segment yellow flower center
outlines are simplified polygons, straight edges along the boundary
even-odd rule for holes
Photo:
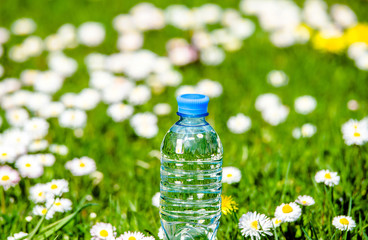
[[[80,168],[81,166],[82,168],[86,166],[85,165],[82,161],[80,164]]]
[[[43,209],[41,213],[44,215],[47,213],[47,209],[45,209],[47,208]]]
[[[340,221],[340,223],[344,225],[348,225],[349,223],[349,221],[345,218],[341,218]]]
[[[130,236],[128,240],[135,240],[137,239],[133,236],[131,236],[131,238]]]
[[[282,222],[281,220],[277,219],[275,220],[275,224],[278,224]]]
[[[356,132],[354,133],[354,137],[360,137],[360,133]]]
[[[227,174],[228,179],[229,178],[233,176],[230,172],[229,174]]]
[[[2,153],[2,156],[5,157],[7,156],[7,153],[3,152],[5,153]]]
[[[38,196],[41,197],[43,194],[43,192],[39,192]]]
[[[108,237],[109,234],[108,233],[106,230],[101,230],[100,232],[100,236],[103,237]]]
[[[10,179],[8,175],[3,175],[5,176],[2,176],[1,180],[4,181],[6,181]]]
[[[60,202],[56,202],[55,205],[57,206],[61,206],[61,203]]]
[[[28,163],[24,165],[27,167],[31,167],[31,165],[32,164]]]
[[[289,213],[293,211],[292,207],[288,204],[285,204],[282,209],[282,212],[285,213]]]
[[[252,228],[257,230],[258,228],[258,221],[256,220],[252,222],[251,221],[251,226]]]
[[[305,201],[302,201],[303,206],[304,205],[308,203],[304,200]]]
[[[325,176],[326,179],[331,179],[331,177],[330,173],[326,173]]]
[[[57,189],[58,188],[56,184],[52,184],[51,187],[51,189]]]

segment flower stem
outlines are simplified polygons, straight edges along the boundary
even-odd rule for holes
[[[4,188],[1,188],[1,213],[4,214],[5,212],[5,192]]]

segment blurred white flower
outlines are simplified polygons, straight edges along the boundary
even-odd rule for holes
[[[304,2],[303,14],[303,18],[305,22],[313,28],[321,29],[325,28],[331,24],[331,22],[329,16],[327,12],[327,6],[326,2],[319,0],[308,0]]]
[[[64,46],[70,48],[74,48],[77,44],[77,30],[75,26],[71,24],[68,23],[63,25],[57,30],[57,34],[60,38],[61,39]]]
[[[61,113],[60,115],[58,119],[59,119],[59,122],[60,126],[67,128],[71,128],[75,129],[78,128],[82,128],[85,126],[87,118],[87,116],[85,112],[81,110],[77,109],[68,109]]]
[[[225,183],[231,184],[240,182],[242,176],[241,172],[238,168],[234,167],[224,167],[222,170],[222,182]]]
[[[13,126],[18,127],[22,127],[29,118],[29,114],[25,109],[21,108],[13,108],[7,111],[6,112],[6,118],[8,123]]]
[[[30,70],[28,69],[21,72],[20,79],[24,85],[28,86],[32,86],[34,83],[37,76],[40,72],[41,71],[35,70]]]
[[[126,104],[120,103],[116,103],[111,105],[110,105],[107,110],[107,115],[111,117],[115,122],[119,122],[123,121],[128,118],[133,114],[134,110],[135,109],[131,106]]]
[[[292,133],[293,137],[297,139],[301,138],[299,137],[307,138],[311,137],[316,133],[317,129],[313,124],[307,123],[300,128],[295,128]]]
[[[46,191],[51,194],[55,196],[61,196],[62,192],[63,193],[69,192],[69,187],[68,182],[64,179],[58,179],[56,180],[54,179],[50,182],[46,183]]]
[[[356,60],[360,57],[362,56],[367,52],[368,48],[367,44],[364,42],[356,42],[354,43],[353,43],[349,46],[347,51],[348,57],[354,60]]]
[[[299,97],[295,100],[294,106],[297,113],[305,115],[310,113],[316,108],[317,102],[315,98],[311,96],[307,95]]]
[[[46,136],[48,132],[49,126],[49,124],[45,119],[41,118],[34,117],[26,121],[24,125],[24,131],[25,131],[30,134],[33,139],[40,139]]]
[[[129,95],[129,94],[133,89],[135,84],[128,80],[122,77],[116,77],[114,81],[109,85],[104,88],[102,92],[102,100],[106,103],[108,104],[113,103],[117,103],[122,101],[126,99]]]
[[[355,65],[361,70],[367,71],[368,69],[368,53],[366,50],[364,53],[355,59]]]
[[[98,90],[89,88],[84,88],[76,97],[75,99],[74,106],[82,110],[91,110],[95,108],[100,101],[101,98],[100,93]]]
[[[165,16],[167,23],[173,25],[173,26],[182,30],[186,30],[192,28],[192,25],[193,27],[195,21],[193,12],[190,9],[183,5],[171,5],[165,9]]]
[[[348,145],[362,145],[368,141],[368,121],[363,119],[364,120],[359,121],[352,119],[350,119],[350,120],[343,124],[341,129],[345,143]]]
[[[182,85],[184,86],[180,86],[176,91],[175,95],[178,96],[185,94],[197,93],[196,88],[194,86],[186,85]]]
[[[57,34],[51,34],[45,38],[44,43],[47,51],[48,50],[50,52],[58,52],[64,49],[65,47],[63,40],[61,36]]]
[[[104,41],[105,37],[105,30],[104,26],[100,23],[96,22],[85,22],[78,27],[77,37],[79,42],[80,43],[89,47],[94,47],[99,45]]]
[[[6,239],[8,240],[12,240],[23,239],[23,237],[25,237],[29,234],[24,232],[18,232],[20,233],[16,233],[12,236],[10,236]]]
[[[236,37],[242,40],[243,40],[249,37],[254,33],[255,29],[255,25],[251,20],[247,19],[240,19],[230,23],[229,28],[230,32]]]
[[[282,221],[276,218],[273,218],[272,221],[274,228],[279,227],[281,225]]]
[[[280,104],[272,107],[270,107],[262,111],[262,116],[265,121],[274,126],[278,125],[286,120],[287,117],[289,113],[289,108],[286,106]]]
[[[152,198],[152,205],[158,208],[160,207],[160,198],[161,200],[160,196],[160,192],[157,192]]]
[[[247,213],[242,215],[240,219],[239,220],[239,228],[241,232],[242,235],[246,238],[246,237],[250,237],[251,239],[260,240],[262,236],[266,236],[267,235],[272,236],[271,227],[272,229],[272,221],[264,214],[260,214],[256,212],[249,212]]]
[[[48,65],[51,70],[61,75],[61,76],[68,77],[72,76],[74,74],[78,67],[77,61],[72,58],[68,57],[62,53],[60,52],[50,54],[48,58]]]
[[[50,118],[57,117],[65,110],[65,107],[63,103],[59,102],[51,102],[49,103],[48,103],[38,111],[39,116],[46,119]]]
[[[157,135],[158,131],[157,122],[157,116],[149,112],[144,112],[146,113],[138,113],[133,116],[130,120],[130,124],[133,128],[136,134],[139,136],[146,138],[152,138]]]
[[[289,80],[288,76],[283,71],[279,70],[272,70],[272,71],[268,73],[267,78],[268,83],[275,87],[279,87],[287,85]]]
[[[331,16],[334,21],[340,26],[344,28],[352,27],[352,26],[356,25],[357,21],[357,18],[354,12],[348,6],[341,4],[333,4],[331,7]]]
[[[37,26],[33,19],[29,18],[21,18],[12,23],[11,27],[11,31],[16,35],[28,35],[34,32]]]
[[[57,199],[52,198],[48,198],[46,202],[46,208],[50,209],[51,210],[52,208],[52,211],[59,212],[63,213],[71,210],[72,208],[72,204],[71,200],[64,198],[55,198]]]
[[[137,50],[141,48],[143,44],[143,36],[140,32],[132,31],[128,31],[130,32],[126,32],[120,35],[117,42],[117,48],[121,51],[133,51]]]
[[[38,161],[44,166],[48,166],[48,167],[53,165],[55,161],[55,156],[53,154],[47,153],[43,153],[45,154],[38,154],[34,155],[37,160]]]
[[[139,80],[145,78],[153,71],[155,64],[154,64],[157,58],[156,54],[148,50],[139,50],[133,53],[130,53],[130,55],[127,55],[127,60],[126,65],[124,69],[125,74],[130,78],[135,80]]]
[[[5,166],[0,166],[0,186],[2,186],[3,187],[5,191],[11,187],[13,187],[18,184],[19,180],[20,182],[20,177],[17,171],[13,169],[7,165],[3,165]]]
[[[127,231],[129,232],[124,232],[123,234],[116,238],[116,240],[124,240],[129,239],[144,240],[145,238],[143,233],[139,232],[133,232]]]
[[[230,117],[228,121],[227,120],[227,125],[231,132],[235,133],[236,134],[241,134],[249,130],[251,126],[251,119],[243,114],[241,113],[239,113],[235,116]]]
[[[71,171],[71,173],[75,176],[80,176],[87,175],[95,171],[96,171],[96,164],[94,160],[90,158],[85,156],[86,157],[76,158],[72,159],[74,160],[69,161],[65,164],[65,168]]]
[[[47,189],[45,184],[38,183],[30,188],[29,192],[30,194],[29,199],[35,203],[42,203],[46,201],[46,199]]]
[[[48,146],[48,141],[46,140],[42,140],[39,139],[35,140],[30,143],[28,147],[28,151],[31,152],[36,152],[45,150]]]
[[[348,109],[352,111],[355,111],[359,109],[359,105],[358,101],[357,101],[354,99],[350,100],[349,100],[347,104]]]
[[[0,27],[0,45],[5,44],[9,39],[10,38],[10,34],[9,30],[3,27]]]
[[[63,83],[64,80],[62,76],[56,72],[52,71],[47,71],[45,72],[40,72],[36,77],[34,83],[34,88],[37,92],[38,91],[51,94],[51,93],[55,93],[57,91],[62,87]]]
[[[26,99],[25,105],[28,109],[35,112],[36,111],[37,111],[46,105],[50,102],[51,102],[51,97],[49,94],[45,93],[37,92],[33,92],[35,93],[31,93],[28,97],[27,95],[27,101]]]
[[[48,209],[45,207],[40,205],[36,205],[33,209],[32,211],[34,215],[41,216],[46,215],[45,218],[47,220],[51,219],[52,218],[53,218],[55,211],[52,209]]]
[[[203,25],[210,24],[214,24],[218,23],[221,19],[222,13],[222,9],[219,5],[212,3],[206,3],[195,9],[194,14],[194,19],[195,17],[196,24]]]
[[[171,112],[171,106],[169,104],[165,103],[159,103],[154,106],[153,111],[155,114],[160,116],[167,115]]]
[[[28,55],[26,56],[28,57],[32,57],[39,56],[42,52],[44,49],[44,45],[43,41],[40,37],[36,36],[30,36],[25,39],[22,44],[22,49],[24,50],[24,54]]]
[[[130,104],[135,105],[142,105],[148,101],[151,97],[151,92],[150,88],[145,85],[139,85],[135,87],[134,87],[129,94],[128,101]]]
[[[144,2],[136,5],[132,8],[130,12],[132,17],[132,22],[134,23],[134,27],[142,31],[151,30],[155,30],[162,29],[165,25],[165,19],[163,11],[161,9],[157,8],[152,4],[150,3]]]
[[[284,30],[285,29],[279,30],[278,30],[271,33],[270,38],[271,43],[277,47],[282,48],[289,47],[295,44],[296,40],[296,38],[294,32],[288,29]]]
[[[43,175],[44,170],[42,165],[41,164],[34,156],[35,155],[23,155],[16,161],[15,165],[18,169],[20,173],[20,174],[23,178],[27,177],[28,178],[37,178]]]
[[[310,206],[315,204],[315,203],[314,199],[310,196],[306,195],[302,195],[304,196],[298,196],[297,200],[294,202],[296,202],[301,205],[306,206]]]
[[[211,46],[203,49],[200,51],[200,62],[206,65],[217,65],[221,64],[224,60],[225,59],[225,55],[224,51],[220,48],[215,46]]]
[[[65,156],[64,155],[68,154],[68,149],[65,145],[51,144],[49,147],[50,152],[55,153],[61,155]]]
[[[91,53],[87,55],[84,60],[86,67],[87,65],[88,70],[92,72],[95,71],[100,70],[104,70],[105,68],[105,64],[107,56],[103,54],[99,53]]]
[[[209,79],[204,79],[200,81],[199,81],[196,87],[196,92],[206,95],[211,98],[218,97],[222,94],[223,89],[221,84],[219,82],[213,81]]]
[[[17,153],[15,149],[12,145],[8,144],[1,144],[0,147],[0,163],[4,164],[5,163],[13,163],[16,157]]]

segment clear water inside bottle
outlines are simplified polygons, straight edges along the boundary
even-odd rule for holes
[[[160,209],[161,221],[165,234],[165,239],[173,240],[208,239],[215,239],[221,213],[221,188],[223,148],[219,137],[212,127],[206,122],[204,117],[194,118],[181,117],[179,121],[175,123],[167,133],[161,145],[161,192]]]

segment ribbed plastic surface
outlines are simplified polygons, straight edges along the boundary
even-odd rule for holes
[[[207,111],[209,99],[206,95],[198,94],[184,94],[177,97],[178,107],[178,114],[195,115],[200,115],[207,114]]]

